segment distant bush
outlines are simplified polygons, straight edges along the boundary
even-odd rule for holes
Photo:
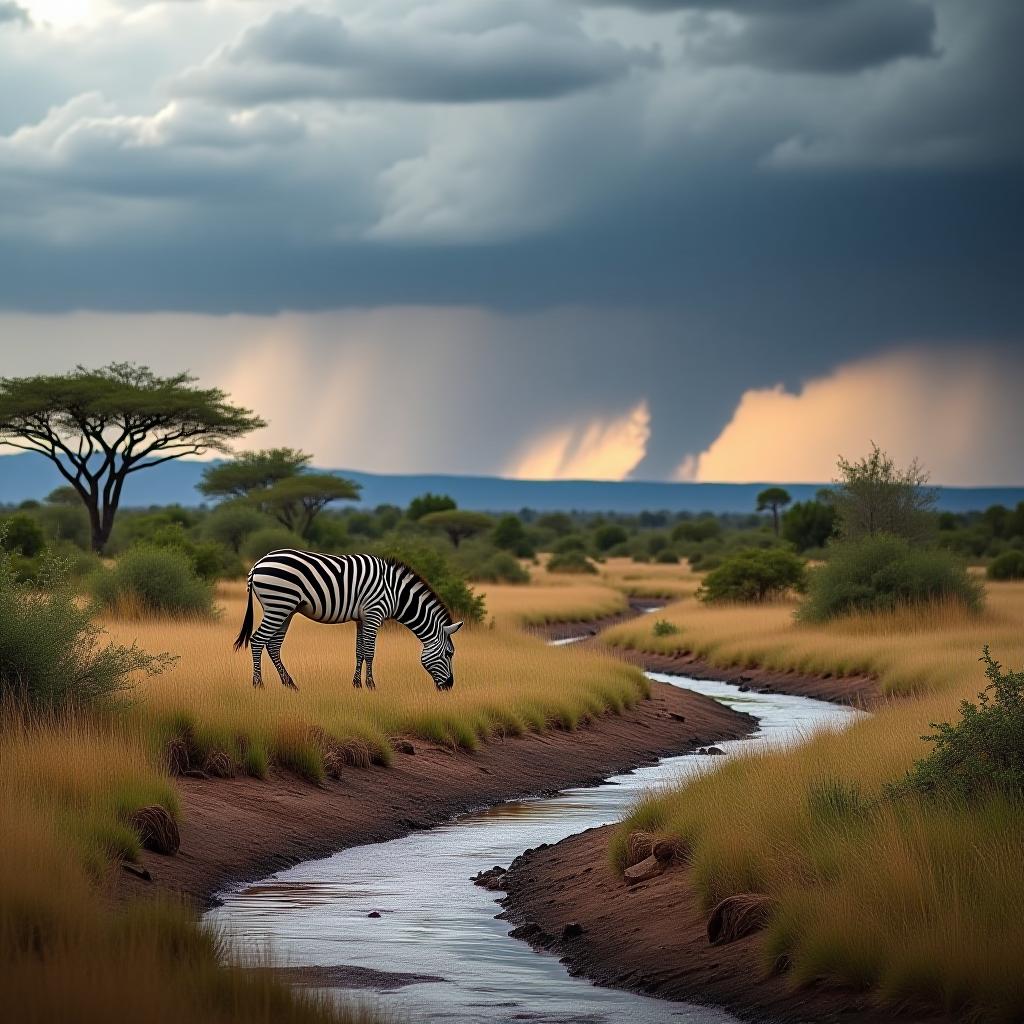
[[[697,519],[680,521],[673,529],[671,534],[673,541],[702,542],[719,537],[722,533],[722,527],[718,520],[713,517],[706,516]]]
[[[448,608],[456,620],[462,619],[468,622],[481,622],[485,613],[485,599],[468,586],[465,577],[453,560],[449,559],[441,549],[426,542],[403,536],[392,535],[377,546],[376,553],[385,557],[395,558],[409,566],[418,573],[428,582]]]
[[[574,552],[586,553],[587,547],[586,541],[580,534],[570,534],[559,539],[552,547],[553,554],[566,554]]]
[[[244,566],[238,555],[228,547],[218,542],[210,540],[196,542],[187,535],[180,524],[171,523],[154,530],[148,543],[153,546],[182,551],[190,559],[197,574],[207,581],[236,578],[244,574]]]
[[[929,794],[947,794],[970,800],[992,792],[999,792],[1016,799],[1024,798],[1024,672],[1003,672],[986,647],[982,656],[989,684],[978,695],[978,703],[963,700],[960,705],[961,720],[956,723],[931,723],[936,732],[924,738],[935,744],[931,753],[916,762],[907,777],[907,784],[914,789]]]
[[[779,597],[791,590],[802,590],[805,580],[805,566],[803,560],[791,552],[780,548],[742,550],[724,559],[720,565],[706,576],[697,594],[698,599],[708,603],[727,602],[761,602]]]
[[[995,557],[989,564],[987,568],[987,575],[990,580],[1013,580],[1024,579],[1024,552],[1017,550],[1009,550]]]
[[[723,556],[716,552],[710,552],[698,551],[688,556],[688,561],[692,569],[696,571],[708,572],[718,568],[723,563]]]
[[[26,558],[31,559],[41,554],[46,544],[46,540],[43,530],[33,517],[25,513],[17,513],[0,523],[1,536],[0,545],[6,552],[19,553]]]
[[[530,579],[530,574],[513,554],[506,551],[497,551],[482,559],[475,562],[472,566],[466,570],[468,579],[481,582],[521,584],[528,583]]]
[[[428,492],[423,495],[415,498],[411,501],[406,513],[408,518],[415,521],[430,513],[455,509],[457,506],[455,501],[449,495],[438,495]]]
[[[807,596],[797,614],[802,621],[821,622],[842,615],[858,612],[889,611],[902,606],[941,601],[952,601],[977,610],[982,602],[981,585],[971,578],[962,563],[949,551],[914,547],[907,539],[880,534],[831,544],[829,561],[809,574]]]
[[[665,636],[678,634],[680,630],[678,626],[668,620],[660,619],[654,623],[653,632],[654,636]]]
[[[198,576],[188,555],[180,549],[138,545],[123,553],[112,567],[95,574],[90,581],[93,595],[102,607],[121,613],[147,613],[210,616],[213,612],[213,587]]]
[[[622,526],[615,524],[608,524],[598,528],[594,534],[594,543],[598,551],[605,552],[619,544],[626,542],[629,536],[627,532]]]
[[[597,574],[598,570],[594,564],[580,551],[570,551],[553,555],[547,565],[547,571],[555,573],[586,574]]]
[[[678,564],[679,560],[678,555],[671,548],[666,548],[659,551],[655,557],[655,562],[659,564]]]
[[[812,549],[821,549],[833,536],[836,529],[836,511],[832,505],[817,501],[809,501],[793,504],[782,517],[781,528],[781,536],[792,544],[797,551],[802,553]]]
[[[137,648],[101,643],[102,631],[92,621],[88,610],[80,606],[57,565],[52,563],[31,585],[18,581],[12,569],[10,554],[0,552],[0,696],[39,710],[100,705],[110,702],[118,693],[129,688],[134,673],[156,673],[172,661],[168,655],[150,656]]]
[[[239,554],[245,539],[258,530],[270,527],[268,517],[242,501],[230,501],[218,506],[214,510],[203,523],[202,530],[205,537],[227,547]]]
[[[241,552],[244,558],[252,563],[271,551],[282,548],[291,548],[306,549],[306,543],[300,536],[282,527],[267,527],[256,531],[246,537],[242,544]]]
[[[520,519],[516,516],[508,515],[498,520],[491,534],[491,541],[497,547],[511,552],[516,556],[522,558],[533,558],[535,554],[534,548]]]

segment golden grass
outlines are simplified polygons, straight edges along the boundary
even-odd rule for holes
[[[185,1020],[200,1024],[242,1020],[276,1024],[344,1024],[381,1019],[359,1012],[333,1009],[323,999],[287,989],[266,972],[220,967],[226,949],[216,935],[197,926],[192,915],[172,900],[157,900],[127,909],[113,909],[102,894],[102,880],[111,856],[132,856],[138,840],[126,823],[131,810],[156,801],[177,813],[177,798],[169,779],[158,770],[140,738],[114,723],[76,720],[28,721],[8,711],[0,731],[0,963],[0,985],[6,1010],[21,1024],[54,1024],[71,1020],[85,1024],[132,1020],[172,1024]]]
[[[600,582],[595,577],[558,574],[550,574],[545,571],[534,571],[530,585],[480,585],[486,597],[488,615],[493,617],[497,625],[545,625],[560,622],[581,621],[611,616],[627,609],[627,599],[622,591]]]
[[[791,606],[708,608],[684,601],[664,614],[681,628],[680,634],[656,638],[645,621],[616,627],[604,634],[608,642],[661,651],[690,648],[718,665],[756,665],[838,674],[867,671],[876,673],[887,693],[899,695],[842,733],[824,734],[788,751],[760,752],[732,762],[683,788],[650,796],[639,803],[617,834],[612,854],[621,862],[629,832],[636,828],[686,837],[694,851],[694,881],[706,909],[725,896],[750,890],[777,896],[781,908],[768,935],[766,968],[780,954],[789,958],[796,983],[826,975],[859,986],[874,986],[884,999],[924,998],[941,1002],[951,1013],[1012,1021],[1024,1015],[1024,874],[1021,870],[1024,809],[999,800],[972,807],[892,798],[885,789],[929,749],[921,737],[935,720],[956,720],[960,698],[972,698],[986,683],[977,657],[988,642],[997,658],[1011,665],[1024,664],[1024,584],[989,584],[987,610],[974,616],[950,606],[858,618],[820,628],[795,625]]]
[[[609,585],[618,589],[630,597],[675,600],[693,596],[700,584],[702,577],[691,569],[685,561],[676,564],[638,563],[626,558],[613,558],[606,561],[601,568],[600,577]]]

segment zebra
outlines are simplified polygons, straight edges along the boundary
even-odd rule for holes
[[[362,665],[366,663],[366,688],[374,690],[373,663],[377,634],[382,623],[390,617],[407,626],[422,643],[421,663],[441,691],[453,688],[452,659],[455,651],[452,637],[464,624],[453,620],[446,606],[422,577],[399,560],[361,553],[341,556],[280,548],[260,558],[249,572],[247,585],[248,601],[243,624],[233,647],[237,651],[250,644],[253,661],[253,687],[262,688],[262,652],[265,646],[285,687],[298,689],[281,658],[281,647],[292,617],[298,613],[320,623],[357,621],[356,664],[353,687],[362,688]],[[253,632],[253,593],[263,608],[261,626]]]

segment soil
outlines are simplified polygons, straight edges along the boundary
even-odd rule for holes
[[[785,974],[766,971],[759,933],[725,945],[713,946],[708,942],[706,916],[697,905],[687,867],[675,866],[649,881],[629,886],[610,865],[608,847],[613,825],[576,835],[518,858],[501,880],[506,892],[503,916],[516,927],[512,934],[537,948],[557,953],[572,974],[584,976],[597,983],[671,1000],[721,1005],[747,1020],[825,1024],[866,1024],[932,1022],[944,1019],[910,1007],[879,1009],[868,993],[820,985],[795,989]]]
[[[666,684],[652,683],[651,696],[620,715],[609,713],[572,732],[554,731],[488,742],[472,755],[413,738],[414,754],[396,753],[391,767],[345,768],[342,777],[319,786],[277,769],[266,780],[178,778],[177,784],[183,808],[179,852],[172,857],[144,851],[141,858],[151,881],[128,871],[116,871],[111,878],[112,896],[125,900],[159,889],[180,893],[204,907],[214,905],[218,892],[306,860],[324,857],[350,846],[387,841],[443,822],[461,813],[509,800],[602,781],[609,776],[722,739],[738,738],[752,731],[756,720],[705,697]]]

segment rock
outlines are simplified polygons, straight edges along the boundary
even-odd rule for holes
[[[413,756],[416,752],[414,745],[409,740],[402,738],[393,738],[391,742],[394,749],[397,752]]]
[[[707,747],[703,752],[708,755],[724,755],[725,753],[722,749],[716,746]]]
[[[491,876],[482,886],[489,891],[504,891],[504,884],[502,880],[502,876]]]
[[[476,885],[483,887],[491,891],[496,891],[503,888],[500,880],[507,872],[506,868],[496,865],[487,871],[481,871],[471,879]]]
[[[745,684],[740,684],[738,688],[739,692],[745,693],[750,691],[750,687],[744,683]]]
[[[202,769],[207,775],[218,778],[231,778],[236,774],[235,764],[226,752],[220,751],[211,751],[206,758]]]
[[[682,862],[688,860],[688,852],[682,840],[671,838],[663,838],[654,844],[652,852],[654,857],[659,863],[666,865],[676,862]]]
[[[638,830],[629,835],[627,843],[627,867],[631,867],[649,858],[653,854],[654,838],[649,832]]]
[[[377,911],[373,911],[369,913],[368,912],[367,917],[373,919],[377,919],[381,918],[381,913]]]
[[[146,881],[152,881],[152,875],[145,866],[126,861],[121,863],[122,869]]]
[[[184,775],[190,770],[190,761],[188,745],[179,736],[169,742],[166,749],[166,758],[169,774],[179,776]]]
[[[159,805],[150,805],[137,810],[131,815],[130,823],[138,835],[143,847],[158,853],[169,855],[177,853],[180,847],[180,834],[176,823],[166,809]]]
[[[665,869],[665,865],[652,855],[644,860],[626,869],[623,876],[628,884],[635,884],[649,880],[661,874]]]
[[[707,933],[710,944],[716,945],[728,944],[764,928],[769,922],[777,902],[771,896],[755,893],[744,893],[728,897],[720,902],[713,910],[707,922]]]
[[[669,715],[671,718],[680,722],[686,722],[686,716],[676,712],[670,712]]]
[[[562,932],[562,939],[564,940],[576,938],[583,934],[584,930],[583,926],[577,921],[567,922],[563,927]]]

